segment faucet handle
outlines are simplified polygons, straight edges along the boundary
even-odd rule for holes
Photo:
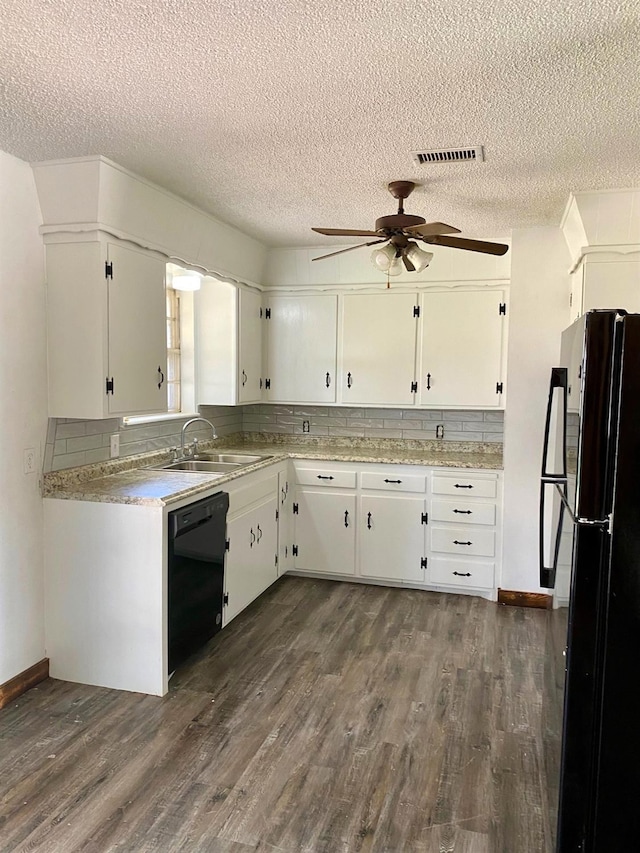
[[[193,458],[197,457],[198,453],[198,441],[197,437],[194,437],[191,447],[191,454]]]

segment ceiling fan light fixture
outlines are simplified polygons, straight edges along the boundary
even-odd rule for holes
[[[371,254],[371,259],[374,265],[382,272],[389,272],[394,260],[396,260],[396,248],[392,244],[388,244],[380,249],[373,250]],[[398,273],[390,272],[393,275]]]
[[[427,268],[433,258],[433,254],[422,249],[415,243],[410,242],[405,251],[405,255],[414,267],[416,272],[420,272]]]
[[[401,257],[394,257],[389,267],[386,271],[388,276],[396,276],[401,274],[405,270]]]

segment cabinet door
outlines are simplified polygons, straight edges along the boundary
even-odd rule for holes
[[[396,495],[382,496],[364,495],[361,498],[359,518],[359,573],[364,577],[422,582],[424,578],[424,569],[422,561],[426,554],[425,527],[423,516],[426,510],[425,499]]]
[[[259,402],[261,398],[260,380],[262,373],[262,331],[261,308],[261,293],[241,289],[239,293],[239,351],[238,374],[238,402],[243,403]]]
[[[594,309],[624,309],[630,312],[640,312],[640,262],[633,260],[613,262],[593,262],[584,264],[584,299],[582,307],[583,312]]]
[[[415,379],[415,357],[417,318],[414,314],[417,296],[410,294],[384,293],[369,295],[356,294],[344,295],[342,304],[340,389],[342,403],[413,405],[416,400],[411,386]]]
[[[225,625],[262,593],[278,577],[275,562],[277,544],[277,528],[275,518],[277,499],[275,495],[262,504],[235,518],[228,523],[227,532],[229,543],[225,571],[225,589],[228,596],[228,603],[225,609]]]
[[[167,351],[166,323],[165,262],[156,256],[131,248],[109,243],[108,257],[112,267],[112,275],[108,280],[108,376],[113,378],[113,393],[108,396],[109,414],[127,414],[167,411],[166,371]]]
[[[318,492],[299,489],[296,493],[297,514],[294,515],[294,540],[297,551],[295,558],[295,568],[324,573],[350,575],[355,574],[355,520],[356,498],[353,492],[336,493]]]
[[[500,313],[500,306],[504,301],[504,292],[484,291],[460,291],[437,293],[425,293],[422,297],[419,385],[419,402],[420,406],[498,408],[502,403],[502,394],[497,392],[498,385],[504,381],[502,363],[505,316]]]
[[[274,297],[267,301],[265,310],[269,312],[265,327],[266,334],[267,380],[266,399],[271,402],[334,402],[336,398],[335,390],[337,323],[337,295],[323,295]]]
[[[278,536],[278,574],[283,574],[293,567],[292,547],[293,543],[293,519],[292,515],[293,493],[287,472],[280,472],[278,479],[278,493],[279,513]]]

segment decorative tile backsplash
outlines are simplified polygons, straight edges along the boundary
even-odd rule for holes
[[[503,411],[454,411],[308,406],[259,404],[242,407],[209,406],[201,408],[201,415],[213,422],[219,437],[245,432],[256,433],[302,435],[306,433],[305,422],[310,436],[376,438],[431,440],[438,438],[435,427],[442,425],[444,441],[471,441],[503,443]],[[108,460],[110,456],[110,435],[120,434],[120,456],[128,456],[180,445],[181,430],[186,418],[131,426],[121,426],[118,418],[102,420],[49,419],[43,471],[48,472]],[[189,430],[189,435],[204,440],[210,437],[210,430],[204,424],[194,424]]]
[[[49,419],[43,471],[48,472],[108,460],[110,456],[110,436],[116,433],[120,434],[120,456],[126,456],[179,446],[181,438],[181,429],[187,418],[121,427],[119,418],[101,420]],[[202,416],[212,421],[219,437],[242,432],[242,407],[204,406],[200,410]],[[200,440],[211,438],[211,430],[204,424],[193,424],[188,431],[189,438],[196,437]]]
[[[444,441],[474,441],[503,443],[503,411],[472,411],[362,408],[291,405],[259,404],[243,407],[242,427],[244,432],[286,433],[296,435],[306,433],[313,436],[347,436],[373,438],[421,439],[432,439],[442,437]],[[436,429],[439,424],[443,429],[436,434]],[[308,421],[308,431],[304,426]]]

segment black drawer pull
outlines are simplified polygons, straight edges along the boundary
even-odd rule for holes
[[[473,544],[471,541],[461,541],[455,540],[454,539],[453,544],[460,545],[462,545],[469,546]]]
[[[400,480],[395,480],[385,479],[384,481],[385,483],[394,484],[400,484],[403,482]]]
[[[472,511],[470,510],[462,510],[454,509],[453,512],[459,514],[472,514]]]
[[[473,485],[469,485],[457,484],[456,482],[455,487],[455,488],[472,489],[473,487]]]
[[[333,476],[329,475],[330,476],[321,475],[317,475],[318,480],[319,479],[328,480],[333,480],[334,478]]]
[[[262,537],[263,533],[258,523],[257,530],[257,542],[259,543]]]
[[[330,374],[328,371],[326,374],[325,380],[325,384],[328,389],[330,386],[331,379]]]
[[[349,372],[347,375],[347,387],[350,388],[352,387],[352,374]]]
[[[462,573],[455,571],[454,570],[453,575],[461,577],[470,577],[472,576],[471,573]]]
[[[348,511],[345,511],[344,525],[346,529],[349,525],[349,515]]]
[[[426,386],[427,390],[431,390],[431,374],[429,373],[428,372],[426,382]]]
[[[157,370],[159,375],[160,375],[160,380],[158,383],[158,389],[162,389],[161,388],[165,380],[165,376],[160,366],[159,366]]]
[[[368,529],[371,529],[372,527],[371,521],[372,517],[372,513],[370,511],[367,516],[367,525]]]
[[[242,385],[243,387],[246,385],[247,381],[248,378],[246,373],[243,368],[242,373]]]

